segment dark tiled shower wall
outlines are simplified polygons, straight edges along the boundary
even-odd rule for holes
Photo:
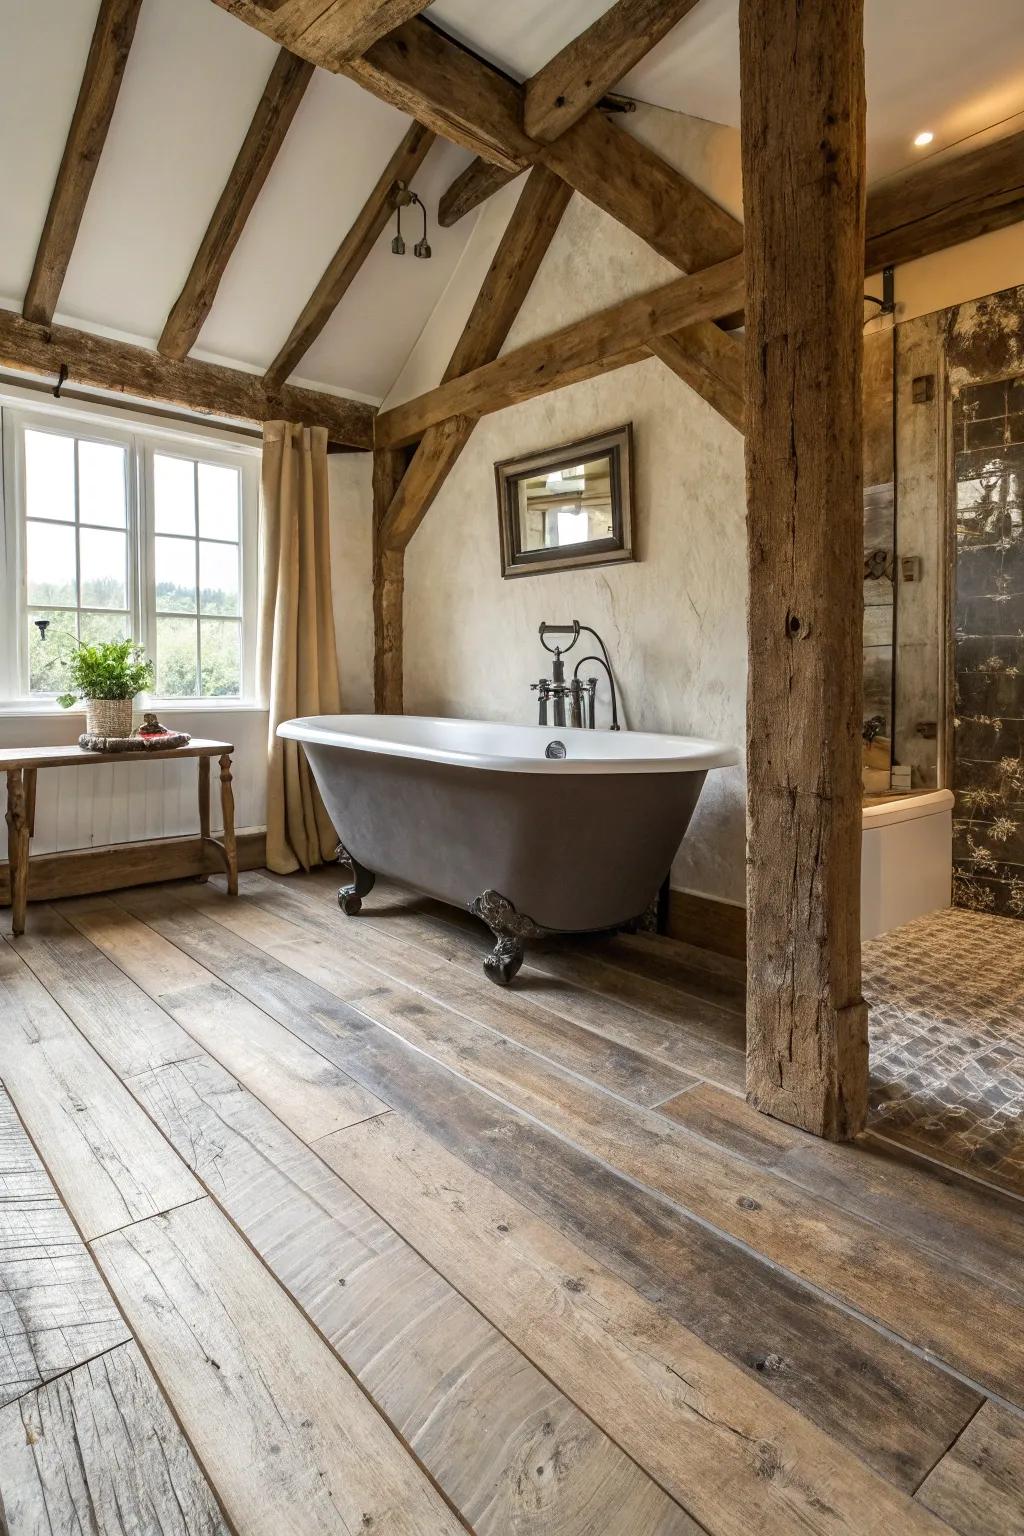
[[[958,389],[953,399],[956,540],[955,655],[956,705],[954,779],[954,901],[961,906],[1024,919],[1024,376]]]

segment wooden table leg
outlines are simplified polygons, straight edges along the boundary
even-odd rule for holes
[[[6,819],[8,830],[8,861],[11,895],[12,919],[12,932],[16,935],[23,934],[25,926],[28,886],[29,823],[26,811],[26,798],[24,777],[22,769],[7,769],[7,802]]]
[[[209,757],[199,757],[198,762],[198,803],[200,826],[200,834],[203,847],[203,856],[205,861],[207,844],[211,841],[211,823],[210,800],[211,770]],[[196,877],[199,883],[207,883],[208,875],[204,873]]]
[[[23,770],[25,789],[26,811],[26,819],[28,827],[28,835],[30,840],[34,835],[36,804],[37,768],[27,768]]]
[[[223,830],[223,844],[227,865],[227,890],[229,895],[238,895],[238,874],[237,851],[234,822],[234,800],[232,788],[231,753],[224,753],[219,757]]]

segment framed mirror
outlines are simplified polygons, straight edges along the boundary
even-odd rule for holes
[[[632,560],[632,430],[629,424],[587,439],[495,464],[502,570],[505,578]]]

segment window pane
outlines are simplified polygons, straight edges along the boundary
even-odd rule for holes
[[[74,611],[38,609],[27,613],[30,686],[31,693],[61,693],[67,688],[67,663],[74,649],[74,639],[76,635],[76,615]],[[49,620],[45,640],[39,633],[35,620]]]
[[[77,601],[75,530],[71,527],[30,521],[26,524],[27,544],[27,571],[28,603],[33,604],[74,606]]]
[[[119,528],[126,527],[125,466],[125,450],[118,445],[79,440],[79,518],[81,522]]]
[[[240,642],[240,626],[237,622],[202,619],[200,623],[201,633],[202,696],[239,696],[241,689]]]
[[[124,610],[127,606],[126,575],[126,533],[88,528],[81,528],[79,536],[80,581],[81,603],[92,607]]]
[[[27,429],[25,433],[26,516],[73,522],[75,517],[74,438]]]
[[[154,541],[155,549],[155,574],[156,606],[158,611],[196,612],[196,546],[194,541],[180,538],[156,537]]]
[[[239,471],[233,468],[212,464],[198,463],[199,514],[199,532],[202,537],[221,540],[238,541]]]
[[[238,546],[199,541],[199,558],[200,610],[204,613],[213,614],[238,615],[239,609]]]
[[[194,461],[155,454],[153,462],[154,470],[155,530],[161,533],[194,535],[196,531],[195,518]]]
[[[79,621],[80,639],[91,644],[111,641],[118,642],[130,638],[131,632],[130,616],[125,612],[117,613],[81,612]]]
[[[156,693],[162,697],[197,697],[197,648],[196,623],[194,619],[172,618],[157,618],[156,666]]]

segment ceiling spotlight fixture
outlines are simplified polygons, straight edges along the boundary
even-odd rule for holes
[[[918,133],[914,138],[913,142],[915,146],[920,148],[925,147],[932,143],[934,138],[933,132],[925,130]]]
[[[423,233],[421,239],[414,244],[413,253],[417,258],[429,259],[432,253],[427,234],[427,211],[421,199],[403,182],[398,182],[396,197],[396,232],[391,245],[392,253],[400,256],[406,254],[406,246],[401,230],[401,209],[415,203],[421,208],[423,219]]]

